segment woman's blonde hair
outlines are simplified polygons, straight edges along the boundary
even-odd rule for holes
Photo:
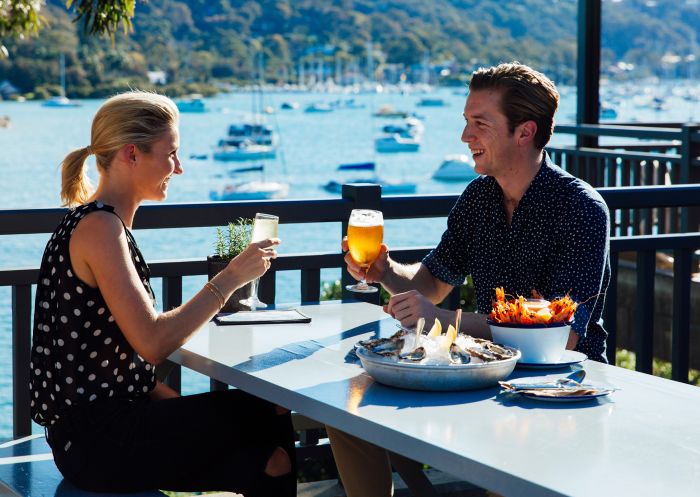
[[[146,153],[150,152],[151,146],[165,132],[177,126],[179,113],[176,106],[172,100],[162,95],[141,91],[130,91],[110,98],[98,110],[93,120],[91,131],[91,142],[88,146],[74,150],[65,157],[61,164],[62,174],[61,198],[64,206],[71,206],[85,203],[92,193],[92,185],[86,173],[86,160],[90,154],[95,154],[97,167],[100,172],[107,170],[118,150],[125,145],[133,144]]]

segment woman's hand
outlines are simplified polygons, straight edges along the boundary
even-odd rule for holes
[[[366,283],[381,283],[385,275],[389,265],[388,258],[388,247],[382,243],[380,249],[377,259],[371,264],[366,276]],[[344,237],[341,243],[341,251],[347,252],[344,258],[348,271],[352,277],[359,281],[365,277],[365,269],[360,266],[352,257],[348,249],[347,237]]]
[[[414,326],[420,317],[425,317],[426,327],[431,327],[437,314],[437,310],[434,304],[419,292],[415,290],[397,294],[391,297],[385,311],[400,322],[403,327],[410,327]]]
[[[257,242],[253,242],[242,252],[231,261],[226,268],[227,272],[236,278],[239,287],[250,281],[260,277],[268,270],[271,264],[271,259],[277,258],[277,253],[274,247],[280,244],[278,237]]]

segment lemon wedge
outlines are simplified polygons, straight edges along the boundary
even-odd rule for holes
[[[457,331],[454,326],[451,323],[448,327],[446,334],[448,341],[450,345],[455,342],[457,335]]]
[[[427,336],[429,338],[440,336],[442,332],[442,327],[440,321],[436,317],[433,325]]]
[[[551,320],[552,316],[551,312],[548,308],[544,308],[539,310],[536,314],[537,318],[542,322],[547,323]]]

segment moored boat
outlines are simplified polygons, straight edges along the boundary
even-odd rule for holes
[[[202,95],[196,94],[189,95],[191,96],[176,101],[177,109],[182,113],[201,113],[208,112],[208,109],[203,99]]]
[[[247,140],[241,140],[233,138],[226,138],[220,140],[213,154],[214,160],[223,161],[234,161],[255,160],[269,158],[274,158],[276,155],[276,147],[273,145],[263,145],[252,143]]]
[[[418,106],[429,107],[442,107],[447,105],[443,99],[439,98],[421,98],[417,104]]]
[[[471,180],[479,175],[474,170],[474,163],[466,154],[458,154],[456,155],[448,155],[433,174],[432,178],[436,180],[445,181],[458,181]]]
[[[375,177],[361,178],[340,182],[332,180],[322,186],[323,189],[332,193],[342,193],[342,184],[352,184],[367,183],[380,184],[383,194],[401,194],[416,193],[416,185],[415,183],[384,179],[374,176]]]
[[[375,139],[375,148],[377,152],[384,153],[409,152],[416,152],[419,150],[421,142],[420,135],[413,137],[404,137],[397,133],[381,137]]]
[[[210,199],[216,201],[247,200],[262,200],[269,199],[284,198],[288,195],[289,187],[288,183],[269,181],[260,181],[254,180],[225,185],[221,190],[217,191],[214,190],[210,192]]]

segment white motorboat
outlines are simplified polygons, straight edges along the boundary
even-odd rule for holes
[[[332,112],[335,108],[328,103],[318,102],[310,104],[306,107],[304,112],[309,113],[323,113]]]
[[[176,103],[178,110],[182,113],[201,113],[208,112],[208,109],[203,99],[202,95],[198,94],[193,94],[188,97],[177,101]]]
[[[253,123],[233,124],[228,127],[228,135],[224,138],[220,139],[213,153],[213,159],[221,161],[232,161],[255,160],[275,157],[277,150],[277,137],[272,128],[265,124],[258,122]]]
[[[269,199],[284,198],[288,195],[289,187],[288,183],[269,181],[245,181],[224,186],[220,191],[210,191],[210,199],[216,201],[247,200],[262,200]]]
[[[457,155],[447,155],[444,160],[432,176],[433,179],[443,181],[460,181],[471,180],[479,175],[474,170],[474,161],[465,154],[459,154]]]
[[[389,134],[398,134],[402,137],[407,138],[415,137],[421,135],[424,131],[424,126],[422,121],[414,117],[408,117],[404,119],[403,125],[392,124],[388,124],[382,127],[382,132]]]
[[[257,122],[261,120],[260,116],[255,117],[256,122],[251,123],[247,122],[240,124],[233,124],[228,127],[228,138],[232,139],[245,140],[258,145],[276,145],[278,140],[276,135],[271,126],[267,125],[262,122]]]
[[[397,133],[396,133],[375,139],[375,148],[377,152],[384,153],[409,152],[416,152],[419,150],[421,142],[421,136],[419,135],[412,137],[404,137]]]
[[[235,161],[256,160],[268,158],[274,158],[276,155],[276,147],[273,145],[264,145],[252,143],[249,141],[236,139],[226,138],[219,141],[219,142],[213,153],[214,160],[223,161]]]

